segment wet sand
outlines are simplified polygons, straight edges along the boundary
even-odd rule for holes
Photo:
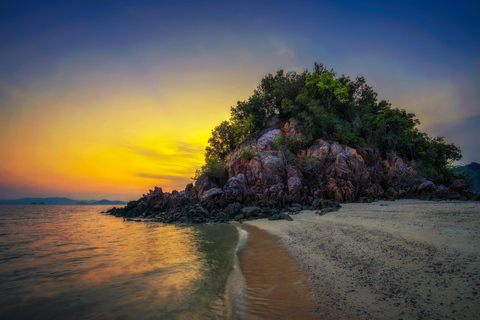
[[[313,294],[323,316],[327,314],[330,307],[338,312],[329,314],[329,318],[346,319],[416,319],[420,318],[435,319],[475,319],[480,315],[480,202],[431,202],[416,200],[382,201],[369,204],[344,204],[340,211],[320,216],[311,211],[304,211],[293,217],[293,222],[258,220],[245,223],[260,228],[277,237],[271,244],[281,243],[295,259],[310,280],[309,290],[304,286],[305,298]],[[268,263],[273,270],[278,264],[276,257],[270,257]],[[255,270],[251,266],[245,270]]]
[[[247,285],[247,313],[244,319],[325,319],[332,318],[336,313],[334,309],[319,299],[315,300],[311,292],[312,288],[309,283],[307,274],[288,251],[281,245],[279,238],[253,226],[245,224],[241,227],[249,233],[247,245],[240,253],[240,266]]]

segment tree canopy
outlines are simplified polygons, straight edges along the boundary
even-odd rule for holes
[[[354,80],[344,75],[338,77],[333,70],[329,70],[322,64],[315,63],[313,73],[305,69],[302,73],[278,71],[275,75],[269,74],[263,78],[251,97],[244,101],[238,101],[236,106],[231,107],[231,116],[229,121],[224,121],[212,130],[212,136],[206,149],[206,160],[213,159],[223,161],[229,153],[246,141],[254,134],[266,128],[271,117],[275,116],[282,120],[292,120],[303,137],[302,144],[306,147],[318,139],[334,140],[357,149],[361,152],[364,147],[378,147],[383,154],[394,153],[414,163],[417,171],[436,182],[448,182],[453,179],[453,172],[447,167],[461,158],[460,148],[448,142],[442,137],[431,138],[416,127],[420,123],[414,113],[410,113],[403,109],[394,108],[388,101],[377,99],[378,94],[366,82],[365,77],[358,77]]]

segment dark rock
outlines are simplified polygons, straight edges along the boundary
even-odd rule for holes
[[[360,197],[358,200],[358,202],[363,203],[372,203],[372,199],[367,197]]]
[[[242,209],[242,205],[240,203],[236,202],[228,205],[223,211],[227,214],[228,214],[229,218],[232,219],[237,215],[241,213]]]
[[[462,195],[465,194],[472,194],[472,192],[469,187],[467,183],[464,179],[456,179],[452,184],[450,187],[450,189]]]
[[[248,218],[251,217],[256,216],[260,211],[262,209],[256,206],[252,206],[250,207],[244,207],[242,210],[243,215]]]
[[[191,182],[189,185],[188,183],[185,189],[185,197],[188,199],[197,199],[197,195],[196,190]]]
[[[212,199],[213,197],[217,197],[223,194],[223,190],[219,188],[213,188],[206,191],[201,194],[200,199],[202,202],[208,200]]]
[[[198,213],[202,216],[204,217],[208,217],[209,216],[209,212],[202,206],[199,204],[198,203],[195,207],[196,214],[197,213]]]
[[[223,189],[225,194],[227,198],[238,200],[240,200],[240,201],[245,198],[248,194],[248,190],[249,190],[247,181],[244,175],[245,174],[240,173],[239,174],[229,179]]]
[[[229,219],[229,215],[224,212],[221,212],[217,214],[216,219],[218,221],[228,221]]]
[[[245,218],[246,217],[242,214],[239,214],[235,216],[234,219],[234,220],[239,221]]]
[[[428,180],[424,182],[417,187],[416,192],[420,194],[426,192],[432,192],[436,190],[437,189],[434,183]]]
[[[208,190],[215,188],[218,188],[218,184],[208,177],[208,175],[204,173],[197,180],[195,184],[195,188],[197,196],[197,200],[198,198],[200,201],[201,196]]]
[[[274,214],[267,219],[272,221],[275,220],[281,220],[282,218],[280,214]]]
[[[322,198],[319,198],[315,199],[312,203],[312,207],[315,208],[320,208],[322,204],[323,199]]]
[[[300,135],[292,123],[285,121],[258,133],[247,148],[255,155],[251,157],[242,157],[240,148],[230,153],[226,159],[225,170],[219,177],[211,178],[203,173],[194,184],[188,184],[183,192],[163,192],[161,188],[156,187],[137,201],[131,201],[123,208],[113,208],[107,211],[110,215],[129,217],[154,217],[158,221],[169,223],[175,222],[198,223],[228,218],[237,220],[268,217],[277,219],[280,213],[290,212],[294,213],[306,208],[302,204],[311,204],[311,208],[322,213],[335,211],[341,208],[340,202],[353,202],[370,203],[379,199],[420,198],[426,200],[457,199],[467,199],[478,200],[478,195],[472,194],[464,180],[456,180],[449,188],[421,178],[406,161],[394,154],[382,153],[379,149],[366,147],[360,152],[355,149],[340,144],[319,139],[309,146],[290,154],[276,148],[275,137],[288,137],[292,139],[300,139]],[[304,167],[307,156],[315,159],[315,168]],[[196,206],[201,202],[203,208]]]
[[[280,214],[280,217],[285,220],[289,221],[293,221],[293,220],[290,215],[286,214],[282,214],[284,213]]]

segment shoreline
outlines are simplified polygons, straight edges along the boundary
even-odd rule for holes
[[[293,257],[281,244],[279,238],[254,226],[241,223],[240,228],[248,232],[248,240],[245,247],[240,252],[239,257],[241,270],[245,280],[247,290],[244,314],[242,318],[247,319],[326,319],[333,318],[336,313],[334,309],[325,303],[324,299],[314,298],[307,274]]]
[[[306,210],[293,217],[294,221],[276,221],[258,220],[246,222],[246,225],[257,227],[277,237],[278,241],[295,259],[309,278],[311,287],[318,303],[324,303],[325,296],[339,313],[330,318],[342,319],[347,318],[373,319],[394,318],[475,318],[480,312],[480,204],[476,202],[435,202],[415,200],[395,201],[381,201],[368,204],[356,203],[342,204],[340,211],[320,216],[311,211]]]

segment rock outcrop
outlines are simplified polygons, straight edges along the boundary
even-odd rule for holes
[[[157,187],[136,201],[132,201],[123,208],[113,208],[108,212],[114,215],[128,217],[147,217],[163,222],[181,222],[200,223],[210,221],[242,220],[259,218],[282,219],[291,220],[290,215],[302,209],[321,209],[321,214],[334,210],[338,210],[340,202],[369,202],[375,199],[392,199],[412,197],[430,200],[435,199],[470,199],[474,196],[465,181],[457,180],[449,187],[420,178],[408,162],[394,154],[382,154],[377,148],[366,148],[361,151],[331,141],[317,140],[307,148],[298,150],[296,154],[277,148],[275,141],[283,138],[298,139],[299,135],[292,124],[287,122],[281,129],[273,128],[262,135],[253,143],[231,153],[227,158],[224,176],[226,182],[222,185],[205,174],[201,175],[194,185],[188,183],[184,193],[173,192],[168,193]],[[250,157],[241,157],[247,150]]]

